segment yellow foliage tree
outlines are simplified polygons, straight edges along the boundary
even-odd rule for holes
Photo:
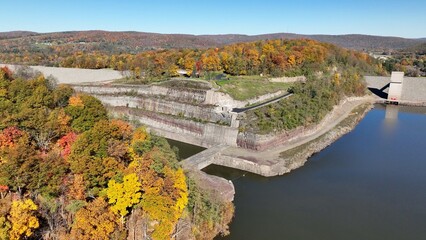
[[[189,56],[185,56],[184,61],[184,68],[187,72],[187,75],[190,76],[192,75],[194,66],[195,66],[195,62],[194,58]]]
[[[140,127],[138,128],[134,131],[131,144],[132,144],[137,141],[145,141],[143,140],[147,139],[148,135],[146,129],[144,127]]]
[[[107,190],[106,190],[109,201],[109,204],[112,204],[111,211],[115,213],[120,215],[122,223],[124,223],[124,218],[128,213],[128,209],[134,205],[139,203],[141,198],[141,185],[136,174],[132,173],[127,175],[123,177],[123,183],[118,183],[114,180],[109,181]]]
[[[140,127],[136,129],[135,128],[130,144],[129,151],[130,157],[131,155],[134,159],[137,158],[137,155],[134,148],[136,145],[141,143],[147,140],[149,140],[149,136],[145,128],[144,127]]]
[[[12,227],[9,233],[10,240],[17,240],[23,237],[29,237],[33,234],[33,230],[39,228],[39,223],[37,218],[35,214],[38,207],[32,200],[28,199],[26,200],[17,200],[12,202],[9,219],[11,223]]]
[[[185,176],[182,169],[174,170],[166,166],[164,169],[165,177],[164,179],[160,178],[148,185],[144,186],[143,200],[141,202],[142,209],[146,212],[151,219],[156,221],[159,223],[154,226],[154,231],[152,235],[153,239],[159,240],[162,239],[168,239],[172,233],[177,222],[182,215],[183,211],[187,204],[188,200],[188,194]],[[168,184],[172,182],[172,185]]]
[[[296,57],[294,55],[290,55],[288,58],[288,62],[290,65],[290,66],[294,67],[296,64]]]
[[[340,74],[339,73],[335,73],[333,76],[332,82],[336,85],[339,86],[340,84]]]
[[[188,202],[188,193],[185,174],[184,175],[183,169],[180,168],[175,172],[173,177],[174,179],[174,187],[176,190],[179,197],[176,200],[175,207],[174,205],[175,212],[175,216],[176,220],[178,220],[182,214],[182,213]]]

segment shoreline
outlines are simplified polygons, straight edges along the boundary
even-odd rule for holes
[[[356,126],[374,106],[377,101],[370,96],[366,96],[356,99],[352,99],[356,103],[353,105],[349,104],[350,108],[344,108],[346,101],[352,102],[346,98],[344,103],[340,104],[316,126],[322,126],[308,136],[297,136],[297,141],[290,144],[278,146],[275,150],[278,150],[278,159],[261,159],[264,161],[259,161],[259,159],[246,157],[227,155],[226,151],[234,148],[228,148],[223,150],[219,150],[216,154],[213,150],[212,157],[207,157],[210,164],[228,167],[235,168],[260,175],[264,177],[270,177],[282,175],[303,166],[313,154],[320,152],[346,134],[352,131]],[[207,174],[195,165],[183,167],[188,172],[201,176],[206,185],[206,189],[216,194],[225,202],[232,203],[236,192],[232,181],[227,181],[223,178]],[[251,154],[257,152],[257,154],[271,153],[271,150],[259,151],[244,149],[246,153]],[[340,116],[335,113],[343,109],[347,110]],[[212,181],[218,181],[215,185]],[[332,122],[331,126],[326,124]],[[217,149],[221,149],[219,145]],[[186,163],[191,164],[192,162]]]
[[[377,101],[374,97],[368,96],[356,98],[348,98],[338,105],[318,124],[310,131],[295,136],[284,143],[263,151],[259,151],[233,147],[229,147],[213,157],[211,163],[216,165],[233,168],[257,174],[266,177],[282,175],[298,168],[304,165],[310,156],[321,151],[344,135],[352,131],[356,126],[364,117]]]

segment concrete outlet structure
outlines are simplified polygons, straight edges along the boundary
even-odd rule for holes
[[[387,100],[391,103],[396,103],[396,104],[401,100],[403,85],[404,76],[404,72],[392,72],[391,77],[389,91]]]

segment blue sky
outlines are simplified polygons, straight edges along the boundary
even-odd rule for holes
[[[133,0],[66,0],[9,0],[1,2],[0,31],[24,30],[40,32],[47,32],[79,30],[141,31],[146,32],[200,34],[217,34],[236,33],[253,35],[265,33],[288,32],[304,34],[347,34],[352,33],[413,38],[426,37],[426,0],[292,0],[199,0],[195,1],[185,0]]]

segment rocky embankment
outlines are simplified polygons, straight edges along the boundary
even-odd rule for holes
[[[289,150],[283,152],[279,155],[283,160],[284,164],[280,164],[275,166],[270,167],[275,168],[279,175],[290,171],[298,168],[304,165],[308,159],[310,157],[314,154],[321,151],[344,135],[352,131],[356,126],[365,116],[373,107],[373,105],[369,103],[364,104],[359,106],[352,111],[350,115],[329,131],[316,139],[304,144]]]
[[[289,134],[285,136],[286,141],[279,135],[275,136],[278,143],[274,142],[274,136],[269,136],[270,138],[266,142],[270,147],[266,146],[264,150],[258,150],[230,147],[224,150],[220,155],[216,155],[212,162],[215,164],[238,169],[269,177],[270,176],[282,175],[303,165],[312,154],[320,151],[354,128],[357,124],[373,106],[374,100],[370,97],[348,99],[336,107],[321,123],[305,131],[293,132],[291,138]]]

